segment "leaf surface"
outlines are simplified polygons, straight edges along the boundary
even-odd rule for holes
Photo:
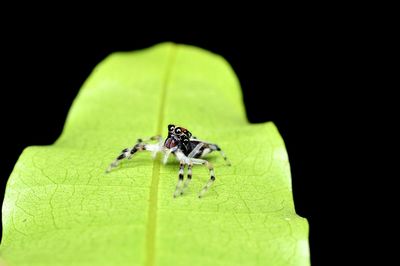
[[[291,188],[290,168],[284,144],[273,123],[252,125],[247,122],[238,81],[230,66],[219,56],[192,46],[164,43],[144,50],[112,54],[96,67],[80,91],[69,113],[62,135],[52,146],[28,147],[21,155],[9,179],[3,204],[3,235],[0,250],[2,258],[10,265],[213,265],[309,265],[308,228],[307,221],[295,214]],[[152,159],[149,153],[137,153],[132,160],[125,160],[118,168],[106,175],[104,171],[123,148],[133,146],[138,138],[161,134],[165,136],[169,123],[185,126],[198,138],[220,144],[232,163],[230,168],[216,152],[206,158],[215,165],[216,181],[203,199],[197,197],[199,191],[209,178],[207,168],[196,165],[193,170],[193,180],[185,194],[175,199],[172,197],[178,177],[178,163],[172,159],[165,166]]]

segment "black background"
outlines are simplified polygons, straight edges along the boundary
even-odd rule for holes
[[[226,21],[209,28],[195,27],[187,29],[161,26],[142,28],[140,24],[126,22],[122,31],[119,26],[93,23],[83,26],[60,26],[54,29],[50,22],[18,24],[4,30],[2,39],[1,118],[2,148],[0,163],[1,189],[3,193],[7,179],[23,148],[32,145],[47,145],[53,143],[61,133],[69,108],[80,87],[95,65],[113,51],[128,51],[147,47],[163,41],[171,41],[199,46],[224,56],[230,63],[241,81],[248,120],[253,123],[272,121],[276,124],[286,144],[291,166],[294,199],[297,213],[308,219],[310,227],[310,244],[312,265],[325,265],[353,252],[351,231],[356,230],[348,221],[343,205],[346,191],[341,189],[345,178],[339,169],[342,158],[336,157],[338,149],[342,150],[346,148],[344,143],[338,140],[340,136],[349,133],[342,115],[351,98],[344,81],[350,73],[351,58],[345,57],[355,48],[352,43],[352,33],[338,33],[336,28],[328,24],[321,25],[315,21],[286,24],[282,21],[273,26],[255,26],[233,27]]]

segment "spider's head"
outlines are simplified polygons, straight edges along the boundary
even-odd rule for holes
[[[177,145],[178,142],[182,142],[185,141],[185,142],[189,141],[192,135],[190,131],[189,131],[185,128],[173,125],[174,124],[170,124],[169,126],[168,124],[168,136],[165,144],[167,148],[171,148]]]
[[[168,127],[168,134],[167,141],[168,139],[172,140],[167,143],[171,143],[169,146],[176,143],[180,141],[188,140],[192,137],[192,133],[190,133],[190,131],[185,128],[173,125],[174,124],[169,124]],[[169,147],[168,147],[166,148],[171,148]]]
[[[192,135],[190,131],[189,131],[185,128],[177,126],[171,124],[169,125],[168,126],[168,130],[170,137],[173,137],[177,139],[178,140],[182,140],[185,138],[190,139]]]

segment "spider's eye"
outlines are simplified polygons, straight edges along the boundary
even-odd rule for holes
[[[180,128],[176,128],[175,131],[176,134],[180,134],[181,133],[181,129]]]
[[[169,131],[173,131],[175,127],[174,125],[170,124],[169,126],[168,124],[168,129]]]
[[[184,142],[188,142],[188,139],[184,139]]]

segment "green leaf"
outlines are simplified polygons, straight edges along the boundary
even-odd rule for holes
[[[181,265],[309,265],[308,230],[307,221],[295,214],[292,195],[289,162],[283,141],[273,123],[250,125],[246,119],[238,81],[229,65],[219,56],[195,47],[164,43],[141,51],[113,54],[98,65],[85,83],[71,109],[62,135],[53,145],[44,147],[29,147],[22,153],[8,181],[2,212],[4,229],[0,252],[3,259],[10,265]],[[201,200],[196,196],[209,177],[207,169],[201,165],[193,168],[193,180],[185,194],[177,198],[172,197],[178,177],[178,163],[171,159],[166,166],[159,163],[159,158],[153,161],[150,154],[145,152],[137,153],[132,160],[126,160],[111,173],[105,175],[105,170],[122,149],[134,145],[137,138],[166,133],[169,122],[187,127],[196,137],[219,144],[233,163],[229,168],[216,152],[207,157],[215,166],[216,182]],[[266,98],[266,104],[273,99]]]

